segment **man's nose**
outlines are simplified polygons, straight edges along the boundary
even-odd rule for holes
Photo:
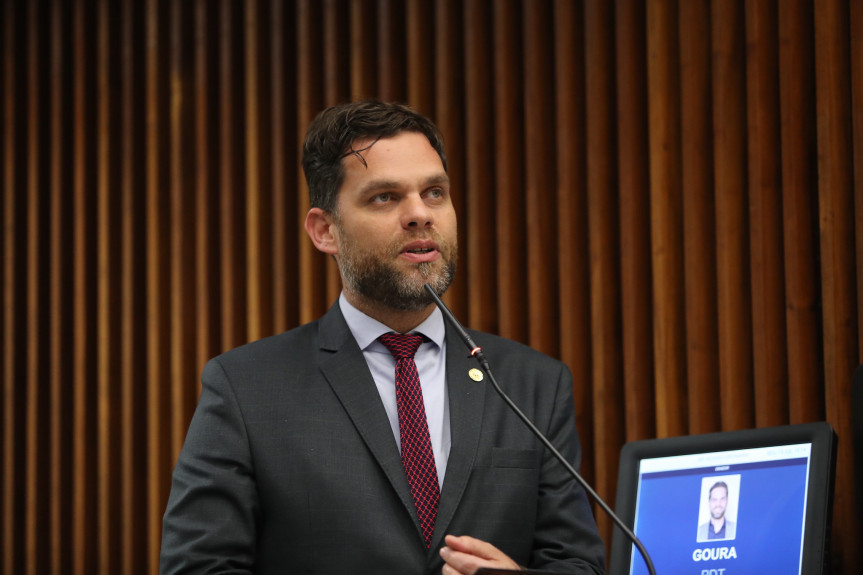
[[[403,203],[402,224],[404,228],[413,229],[429,227],[433,224],[433,212],[423,199],[419,194],[411,194],[404,199]]]

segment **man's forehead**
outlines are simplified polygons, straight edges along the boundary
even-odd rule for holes
[[[368,155],[374,155],[382,152],[381,148],[390,149],[390,144],[398,140],[397,148],[401,148],[409,143],[425,147],[439,157],[440,155],[425,135],[420,132],[407,130],[388,136],[368,137],[358,137],[351,143],[349,148],[341,155],[342,162],[356,160],[366,167]]]
[[[359,177],[362,181],[369,179],[380,182],[373,187],[398,187],[399,180],[424,181],[431,185],[443,185],[450,181],[438,153],[421,133],[403,132],[395,136],[388,138],[355,140],[353,148],[342,159],[343,178],[352,179]]]

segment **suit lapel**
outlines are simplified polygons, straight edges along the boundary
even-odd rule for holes
[[[320,321],[321,360],[320,365],[321,371],[351,419],[358,432],[381,467],[413,520],[421,537],[421,532],[397,446],[383,405],[365,359],[350,331],[336,303]]]
[[[446,352],[447,358],[447,381],[450,417],[451,447],[441,496],[432,545],[433,549],[439,544],[445,534],[462,498],[474,464],[481,431],[486,385],[485,381],[476,382],[469,377],[470,370],[480,366],[471,356],[455,331],[447,324]]]

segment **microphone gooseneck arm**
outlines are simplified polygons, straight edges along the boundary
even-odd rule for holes
[[[497,393],[510,408],[585,490],[599,505],[632,542],[641,554],[651,575],[656,575],[652,561],[642,543],[595,491],[581,476],[565,458],[501,388],[492,373],[488,362],[481,350],[475,343],[467,332],[430,285],[426,283],[424,287],[451,326],[455,329],[470,351],[470,355],[476,358]]]

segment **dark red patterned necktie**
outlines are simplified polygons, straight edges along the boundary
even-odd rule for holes
[[[422,341],[422,337],[418,335],[389,333],[378,338],[389,350],[396,360],[395,371],[395,380],[401,447],[401,457],[417,512],[427,548],[430,546],[440,497],[440,491],[419,378],[414,356]]]

